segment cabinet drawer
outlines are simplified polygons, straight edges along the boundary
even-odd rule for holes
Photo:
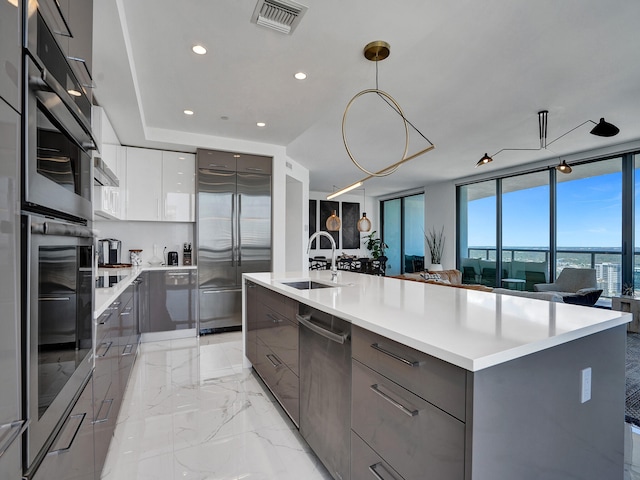
[[[92,381],[90,378],[84,389],[69,415],[65,420],[50,449],[35,473],[31,480],[61,479],[90,480],[94,479],[94,434],[92,420],[93,414],[92,393]]]
[[[292,419],[296,425],[299,425],[299,378],[265,345],[261,341],[257,341],[257,350],[258,362],[254,366],[274,395]]]
[[[462,422],[368,368],[357,361],[352,362],[352,428],[362,439],[407,480],[462,480],[464,476],[464,464],[465,426]]]
[[[260,314],[264,317],[259,320],[259,324],[262,328],[257,329],[257,337],[261,339],[264,344],[267,345],[278,358],[297,375],[299,375],[298,360],[298,325],[290,321],[282,315],[266,307],[260,309]]]
[[[297,322],[295,318],[297,311],[297,302],[294,300],[285,296],[272,291],[264,287],[259,286],[256,290],[257,290],[256,300],[288,319],[294,322]]]
[[[378,479],[389,480],[403,480],[403,478],[394,470],[373,450],[356,434],[352,430],[351,435],[351,480],[374,480]]]
[[[459,419],[465,422],[466,396],[466,371],[463,369],[374,333],[354,326],[352,330],[352,354],[354,358]]]

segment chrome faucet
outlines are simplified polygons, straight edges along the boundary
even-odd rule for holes
[[[318,231],[311,235],[309,239],[307,251],[308,254],[310,251],[311,245],[313,241],[320,235],[325,236],[330,239],[332,251],[331,272],[331,280],[335,282],[337,279],[336,254],[336,245],[334,240],[332,236],[328,232],[324,231]]]

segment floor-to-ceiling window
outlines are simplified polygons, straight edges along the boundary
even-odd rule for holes
[[[497,231],[496,224],[496,180],[492,180],[463,186],[459,188],[459,248],[460,268],[463,274],[463,283],[482,283],[487,285],[496,286],[496,235]]]
[[[603,291],[602,296],[609,297],[620,294],[622,286],[622,158],[611,159],[574,166],[571,175],[557,175],[557,251],[556,272],[557,276],[566,267],[595,268],[598,285]]]
[[[488,285],[527,290],[532,290],[534,283],[553,282],[565,267],[592,268],[596,270],[597,284],[604,298],[620,295],[625,287],[640,289],[640,203],[635,194],[640,186],[640,154],[630,154],[573,164],[571,173],[563,174],[550,167],[518,175],[513,175],[458,186],[458,268],[469,271],[464,280],[469,283],[474,272],[476,282]],[[486,267],[497,270],[483,272],[483,262]],[[491,260],[497,265],[487,265]]]
[[[640,295],[640,154],[636,154],[633,161],[634,171],[634,193],[633,197],[634,207],[634,224],[633,271],[633,290],[635,295]]]
[[[534,284],[547,282],[549,275],[550,223],[550,202],[549,171],[541,171],[502,179],[502,266],[503,272],[502,279],[508,279],[505,286],[532,291]]]
[[[397,275],[409,271],[413,271],[414,259],[421,259],[424,263],[424,193],[381,201],[382,223],[382,239],[388,246],[386,252],[387,260],[387,275]]]
[[[402,219],[401,206],[401,199],[397,199],[382,201],[382,228],[381,237],[383,241],[387,246],[385,253],[387,257],[387,275],[396,275],[400,273],[401,265],[400,266],[402,246],[401,231]]]

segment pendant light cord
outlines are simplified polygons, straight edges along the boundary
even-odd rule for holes
[[[379,93],[376,94],[393,110],[406,122],[425,140],[431,145],[433,145],[433,143],[409,120],[387,100],[384,96]],[[375,64],[375,89],[379,91],[379,81],[378,66],[378,62],[376,59]]]

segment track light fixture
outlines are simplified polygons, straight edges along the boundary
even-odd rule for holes
[[[592,120],[588,120],[575,127],[551,141],[547,143],[547,134],[548,110],[542,110],[538,112],[540,148],[506,148],[502,149],[490,156],[486,153],[475,165],[476,168],[480,166],[484,165],[493,161],[493,157],[504,151],[538,151],[544,149],[561,138],[588,123],[592,123],[596,126],[589,132],[593,135],[605,137],[611,137],[619,134],[619,128],[612,124],[607,122],[602,117],[598,123]],[[571,167],[564,161],[555,168],[564,173],[571,173]]]

